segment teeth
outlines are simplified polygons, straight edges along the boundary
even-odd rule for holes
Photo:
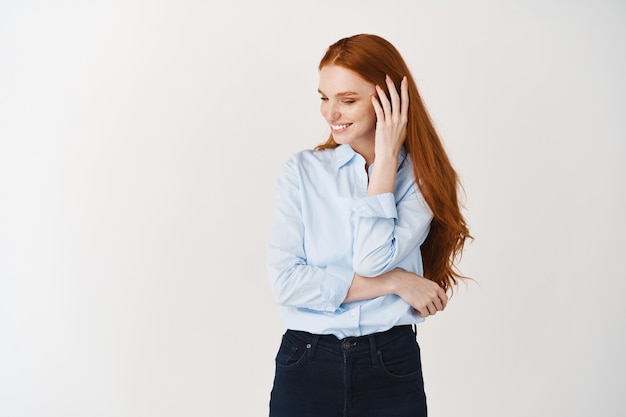
[[[352,124],[350,123],[351,124],[335,125],[331,125],[332,129],[337,130],[345,129],[346,128]]]

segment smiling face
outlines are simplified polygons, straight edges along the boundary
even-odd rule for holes
[[[320,78],[318,91],[321,95],[321,113],[329,125],[335,142],[339,144],[350,144],[354,150],[365,156],[373,153],[376,122],[376,116],[370,97],[375,94],[375,86],[362,78],[354,72],[343,67],[332,65],[322,67],[319,73]]]

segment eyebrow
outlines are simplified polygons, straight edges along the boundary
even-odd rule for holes
[[[352,96],[359,95],[359,93],[351,91],[347,91],[345,92],[341,92],[336,94],[335,96],[338,97]],[[326,95],[319,89],[318,88],[318,92],[323,95]]]

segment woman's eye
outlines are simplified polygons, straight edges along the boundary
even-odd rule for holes
[[[348,104],[349,105],[354,103],[356,101],[352,100],[344,100],[343,102],[344,104]]]
[[[327,101],[329,99],[326,97],[321,97],[319,98],[323,101]]]

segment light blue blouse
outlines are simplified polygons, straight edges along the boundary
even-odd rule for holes
[[[422,275],[423,271],[420,247],[429,231],[432,214],[415,183],[411,161],[404,149],[399,156],[395,192],[366,197],[368,175],[365,170],[365,160],[348,145],[341,145],[337,148],[321,151],[306,150],[293,155],[286,163],[277,183],[277,198],[269,242],[268,265],[269,278],[273,294],[280,306],[280,315],[287,328],[319,334],[333,334],[340,339],[351,336],[359,336],[386,330],[397,325],[418,323],[424,320],[406,302],[395,294],[362,301],[343,303],[355,273],[372,279],[396,267]]]

